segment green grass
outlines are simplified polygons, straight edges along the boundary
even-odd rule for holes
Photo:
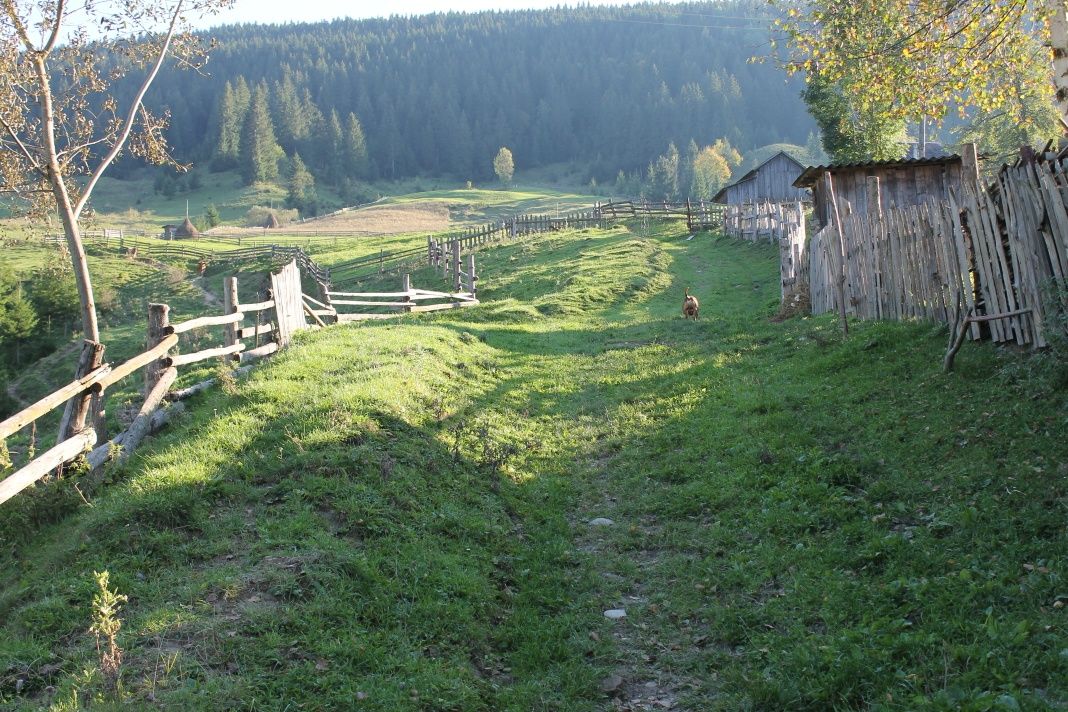
[[[309,333],[229,393],[213,392],[103,483],[81,482],[89,500],[55,522],[51,502],[74,501],[69,480],[39,488],[4,505],[3,515],[25,522],[0,553],[0,704],[16,709],[107,707],[88,627],[94,570],[109,569],[114,586],[130,597],[119,642],[125,649],[123,703],[181,709],[604,710],[617,708],[600,681],[618,673],[626,700],[690,710],[1042,710],[1068,707],[1068,633],[1065,616],[1068,533],[1068,393],[1040,370],[1042,360],[969,343],[950,377],[938,372],[946,334],[925,324],[860,323],[842,340],[831,317],[771,323],[778,290],[777,250],[664,228],[645,240],[623,228],[558,234],[481,252],[480,308]],[[703,301],[700,322],[683,322],[678,309],[686,286]],[[601,612],[619,606],[629,617],[613,624]],[[616,525],[592,530],[586,521],[609,516]]]
[[[461,224],[478,225],[528,213],[539,214],[553,213],[558,210],[562,213],[589,208],[600,198],[584,194],[562,191],[554,191],[539,187],[526,187],[521,186],[508,189],[452,189],[429,191],[384,198],[380,203],[401,205],[416,202],[442,202],[449,206],[452,219]]]

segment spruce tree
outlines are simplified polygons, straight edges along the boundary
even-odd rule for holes
[[[349,176],[364,179],[369,178],[369,168],[368,153],[363,128],[357,116],[353,113],[349,113],[344,136],[344,155],[346,164],[344,172]]]
[[[262,83],[258,86],[253,94],[249,111],[242,136],[241,169],[246,184],[272,181],[278,178],[278,161],[285,155],[277,142],[268,107],[268,94],[266,84]]]
[[[225,170],[237,166],[240,157],[242,130],[246,121],[251,96],[246,82],[243,76],[238,76],[233,87],[229,81],[225,85],[218,109],[218,134],[214,155],[214,166],[216,170]]]
[[[314,215],[317,211],[317,196],[314,186],[314,178],[308,169],[298,153],[293,155],[291,174],[288,187],[287,206],[298,209],[303,215]]]
[[[325,154],[322,162],[328,181],[333,184],[338,185],[344,176],[343,164],[344,135],[339,117],[336,110],[332,110],[329,118],[326,122],[324,141]]]

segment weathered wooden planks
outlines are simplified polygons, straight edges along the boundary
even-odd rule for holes
[[[971,183],[950,191],[946,200],[929,199],[842,218],[846,311],[859,318],[917,319],[960,324],[961,333],[977,340],[985,335],[995,341],[1042,347],[1047,341],[1043,325],[1047,306],[1043,294],[1049,284],[1068,280],[1068,187],[1062,162],[1022,163],[1004,168],[990,190]],[[813,236],[808,245],[808,276],[813,314],[832,311],[842,299],[830,294],[837,268],[827,242],[833,234],[826,228]],[[785,263],[794,258],[789,250],[782,249],[784,285],[792,266]],[[896,195],[903,195],[901,186],[895,187]]]

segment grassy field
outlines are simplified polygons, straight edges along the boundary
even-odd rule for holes
[[[233,389],[205,394],[189,414],[101,482],[81,481],[84,503],[66,479],[4,504],[0,625],[0,704],[13,709],[162,707],[171,709],[566,710],[1048,710],[1068,707],[1068,528],[1068,391],[1051,361],[969,343],[950,377],[938,372],[946,334],[930,325],[860,323],[842,340],[831,317],[772,322],[778,292],[776,250],[665,228],[645,239],[623,228],[557,234],[481,253],[480,308],[327,330],[306,336]],[[107,569],[126,602],[118,642],[125,651],[119,691],[107,692],[89,629],[94,572]],[[702,299],[701,321],[683,322],[678,309],[684,287]],[[605,618],[608,609],[625,609],[622,621]]]

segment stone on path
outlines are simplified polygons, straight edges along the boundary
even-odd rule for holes
[[[589,526],[594,527],[605,527],[614,525],[614,521],[610,519],[602,517],[598,517],[593,519],[588,522]]]
[[[604,611],[604,616],[612,620],[617,620],[625,618],[627,614],[624,609],[611,609]]]

